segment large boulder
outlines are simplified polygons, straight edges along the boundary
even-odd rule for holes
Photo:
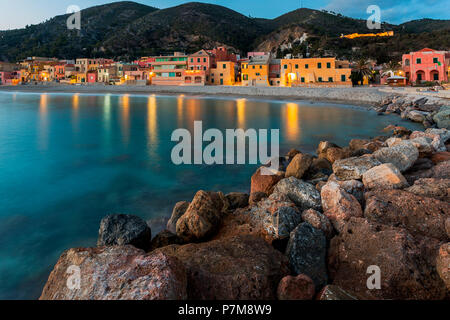
[[[228,202],[225,197],[221,192],[208,192],[201,190],[196,193],[185,214],[178,219],[176,226],[177,235],[187,242],[203,240],[213,235],[218,230],[224,213],[228,208]]]
[[[304,210],[312,208],[320,211],[321,206],[320,193],[316,190],[315,186],[311,184],[293,177],[289,177],[280,181],[274,188],[274,193],[283,194],[287,196],[293,202],[303,211]]]
[[[160,252],[147,254],[144,251],[131,246],[116,246],[112,247],[86,248],[69,249],[62,254],[50,275],[41,295],[40,300],[181,300],[187,298],[187,280],[186,271],[182,263],[177,259],[164,254]],[[79,287],[76,280],[79,274]]]
[[[229,209],[232,209],[243,208],[249,205],[249,195],[245,193],[233,192],[232,192],[226,195],[229,205]]]
[[[305,210],[302,214],[302,219],[303,221],[308,223],[315,228],[320,230],[323,232],[327,239],[331,239],[332,238],[334,234],[334,230],[332,225],[329,219],[323,214],[313,209],[307,209],[309,210]]]
[[[441,178],[450,179],[450,160],[444,161],[439,163],[432,167],[427,169],[425,168],[421,170],[411,170],[404,174],[405,177],[410,184],[414,184],[415,181],[421,178]]]
[[[446,284],[447,290],[450,290],[450,242],[444,244],[439,248],[439,252],[436,261],[436,267],[437,271],[441,278],[444,282]]]
[[[339,184],[339,186],[343,189],[348,193],[354,196],[363,207],[365,201],[364,196],[364,192],[365,190],[364,185],[361,181],[357,180],[338,180],[334,174],[329,177],[329,181],[334,181]]]
[[[347,158],[350,156],[350,150],[336,147],[331,147],[326,150],[325,157],[332,165],[335,161]]]
[[[427,118],[428,112],[421,111],[417,110],[412,110],[408,112],[406,116],[407,118],[408,119],[414,122],[417,122],[421,123]]]
[[[433,147],[435,151],[446,151],[445,144],[445,143],[450,137],[450,131],[449,131],[445,129],[428,129],[424,132],[420,131],[415,131],[411,133],[410,138],[411,139],[422,138],[426,138],[431,139],[431,144]]]
[[[353,179],[360,180],[365,172],[373,167],[377,166],[381,164],[378,160],[370,156],[362,156],[360,157],[353,157],[341,160],[336,161],[333,165],[333,171],[336,177],[341,180],[351,180]]]
[[[295,277],[290,275],[285,277],[281,280],[277,290],[277,294],[278,300],[313,300],[315,292],[315,287],[313,281],[306,275],[301,274]]]
[[[163,252],[168,255],[176,257],[184,263],[188,277],[188,298],[196,300],[248,300],[275,299],[278,285],[281,279],[289,273],[287,258],[280,252],[260,238],[248,235],[234,237],[195,244],[189,244],[181,246],[173,245],[156,250]]]
[[[421,157],[427,157],[431,155],[432,155],[435,150],[432,139],[427,137],[416,137],[416,138],[408,140],[407,141],[411,143],[418,149],[420,158]]]
[[[294,156],[294,157],[288,166],[286,170],[285,177],[287,178],[292,176],[298,179],[301,179],[305,173],[309,168],[311,165],[313,161],[313,157],[308,154],[300,153]]]
[[[132,245],[136,247],[147,251],[150,249],[151,239],[151,232],[150,228],[144,220],[137,216],[122,214],[113,214],[105,217],[101,220],[98,239],[97,242],[97,246]]]
[[[326,141],[321,141],[319,144],[317,149],[316,152],[319,157],[326,157],[326,151],[330,148],[339,148],[339,146],[332,142]]]
[[[258,192],[266,193],[264,194],[269,195],[272,193],[274,187],[280,180],[284,178],[284,172],[279,171],[275,174],[269,175],[263,175],[261,171],[262,168],[258,168],[251,178],[251,194]]]
[[[186,201],[183,201],[176,203],[173,209],[171,217],[167,223],[167,230],[168,230],[173,233],[176,233],[176,225],[178,221],[178,220],[186,211],[190,204],[190,203]]]
[[[401,173],[397,167],[390,163],[387,163],[374,167],[364,173],[362,179],[364,185],[366,189],[401,189],[409,186],[405,178]]]
[[[443,299],[445,295],[445,285],[438,275],[430,257],[424,256],[424,251],[419,243],[404,229],[370,222],[362,218],[351,218],[345,226],[342,232],[331,240],[329,252],[329,270],[332,283],[362,299],[415,299],[419,300],[436,299]],[[380,274],[380,289],[368,288],[368,282],[373,283],[369,277],[376,277],[378,267]],[[432,245],[435,252],[439,244],[439,241],[426,241]]]
[[[420,196],[433,198],[450,203],[450,179],[427,178],[423,178],[415,181],[413,186],[412,186],[404,190],[413,193]]]
[[[443,152],[438,152],[433,154],[431,157],[432,162],[435,164],[437,164],[441,162],[448,161],[450,160],[450,152],[448,151],[441,151]]]
[[[382,163],[393,163],[402,173],[408,169],[413,166],[414,162],[418,159],[419,155],[418,149],[410,142],[404,140],[404,142],[397,144],[392,147],[382,148],[373,153],[373,157]]]
[[[436,124],[438,127],[439,128],[444,128],[450,130],[450,107],[443,107],[438,113],[433,116],[433,119]]]
[[[431,237],[442,240],[447,240],[445,228],[445,219],[450,216],[450,203],[426,197],[419,196],[409,192],[401,190],[376,190],[366,194],[366,207],[364,212],[364,216],[371,221],[388,225],[402,227],[408,230],[411,234]]]
[[[346,222],[352,217],[363,217],[363,212],[361,206],[357,199],[352,195],[348,193],[335,181],[330,181],[322,188],[321,192],[322,206],[324,213],[330,220],[337,231],[341,230]]]
[[[326,262],[326,250],[327,242],[324,233],[320,230],[315,228],[308,223],[302,223],[292,231],[290,237],[286,250],[286,255],[288,258],[291,269],[296,275],[300,274],[304,274],[312,279],[317,289],[320,289],[326,285],[328,280]]]

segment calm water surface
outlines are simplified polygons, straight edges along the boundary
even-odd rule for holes
[[[170,161],[171,150],[175,144],[171,139],[172,131],[178,128],[192,129],[194,120],[202,120],[204,130],[211,128],[225,129],[230,128],[280,129],[280,152],[286,152],[293,147],[312,153],[321,140],[331,140],[344,146],[352,138],[365,138],[379,135],[387,124],[398,123],[410,127],[415,127],[394,116],[379,116],[362,108],[322,103],[295,102],[221,98],[107,95],[0,93],[0,299],[34,299],[38,297],[51,269],[64,249],[72,247],[95,246],[99,222],[104,215],[116,212],[135,214],[147,220],[170,216],[172,207],[177,201],[190,200],[197,190],[248,191],[250,178],[256,166],[252,165],[176,166]]]

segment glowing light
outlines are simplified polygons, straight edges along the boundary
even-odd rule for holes
[[[238,128],[245,128],[245,113],[246,99],[239,99],[236,101],[237,111],[237,120]]]
[[[293,103],[287,103],[286,108],[286,134],[287,138],[291,141],[298,141],[300,137],[299,136],[300,131],[299,126],[299,107],[297,104]]]
[[[149,150],[152,150],[152,147],[149,145],[154,145],[157,141],[157,106],[156,97],[154,96],[149,96],[148,100],[147,109],[147,126],[148,132],[149,146]]]

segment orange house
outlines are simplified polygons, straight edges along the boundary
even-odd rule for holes
[[[248,70],[247,68],[248,76],[248,86],[270,86],[269,80],[270,66],[269,68],[270,62],[270,55],[262,55],[260,56],[254,56],[250,58],[250,62],[248,64]]]
[[[218,61],[217,63],[217,67],[215,68],[211,68],[210,73],[210,84],[213,85],[234,85],[235,83],[235,68],[236,64],[232,61]]]

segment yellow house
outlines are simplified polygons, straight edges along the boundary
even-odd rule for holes
[[[217,64],[216,68],[211,68],[210,71],[210,84],[213,85],[234,85],[235,83],[235,63],[231,61],[218,61]]]
[[[248,86],[249,78],[248,67],[249,61],[242,61],[241,64],[241,85],[244,86]]]
[[[85,73],[78,73],[76,74],[77,80],[76,84],[77,83],[86,83],[87,81],[87,74]]]
[[[255,56],[251,58],[248,64],[248,86],[269,86],[269,71],[270,55],[264,55],[262,56]]]
[[[281,59],[281,86],[298,86],[310,84],[317,84],[332,85],[336,84],[341,85],[351,85],[351,70],[349,62],[345,61],[339,61],[334,58],[303,58],[299,59]]]

